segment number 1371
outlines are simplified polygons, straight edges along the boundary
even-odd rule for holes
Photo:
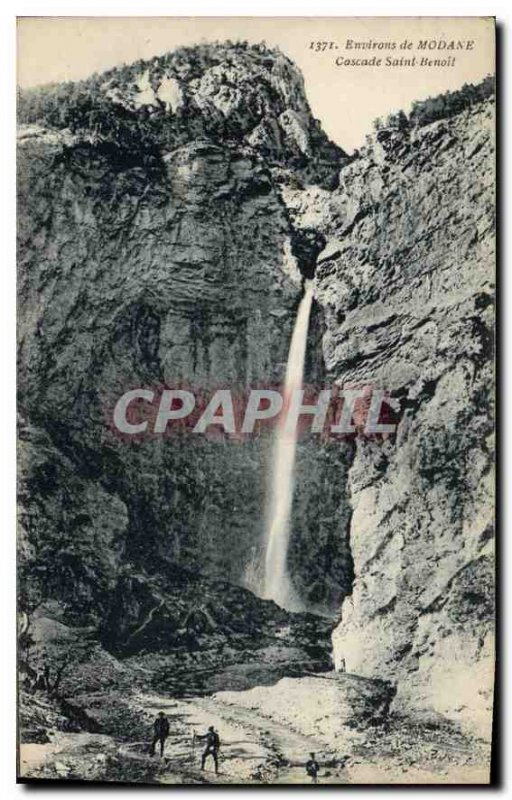
[[[337,49],[336,43],[332,41],[311,41],[309,49],[313,50],[317,52],[321,52],[332,49]]]

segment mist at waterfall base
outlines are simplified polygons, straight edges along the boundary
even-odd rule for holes
[[[264,599],[272,599],[280,606],[290,611],[302,611],[304,607],[293,588],[287,568],[287,554],[290,535],[290,520],[294,488],[294,478],[297,437],[297,426],[291,431],[286,429],[283,415],[283,421],[276,430],[272,456],[270,492],[267,517],[265,564],[263,590],[262,595]],[[302,387],[308,329],[313,297],[312,283],[306,282],[304,294],[299,306],[289,351],[284,389],[284,406],[288,403],[293,391]]]

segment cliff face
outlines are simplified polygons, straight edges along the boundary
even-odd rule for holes
[[[397,437],[323,444],[306,439],[299,444],[289,563],[295,587],[308,609],[342,617],[333,637],[336,661],[360,676],[389,680],[398,686],[394,707],[436,711],[488,735],[492,680],[493,487],[492,454],[493,222],[492,99],[474,103],[451,118],[420,126],[402,123],[382,128],[354,160],[327,140],[309,111],[299,71],[279,53],[226,44],[192,48],[59,89],[55,97],[23,100],[20,140],[20,291],[19,375],[22,451],[20,478],[21,608],[29,611],[56,600],[63,625],[92,625],[124,655],[163,646],[174,635],[179,648],[199,592],[208,629],[196,646],[204,650],[213,635],[225,647],[238,617],[255,630],[262,651],[292,625],[291,649],[281,658],[326,668],[326,631],[307,620],[294,621],[241,590],[231,590],[227,609],[219,608],[227,586],[255,586],[261,563],[271,439],[266,435],[251,441],[202,437],[122,441],[111,431],[110,418],[115,400],[129,388],[181,383],[201,389],[280,384],[304,275],[311,277],[316,262],[314,306],[305,382],[368,385],[388,390],[396,402]],[[309,653],[318,634],[321,652]]]
[[[328,238],[316,272],[317,297],[328,313],[323,353],[331,376],[343,383],[387,388],[396,401],[400,420],[396,436],[381,444],[358,439],[348,481],[353,514],[349,532],[355,575],[352,595],[343,602],[342,619],[333,636],[336,659],[352,673],[398,681],[398,693],[393,708],[414,707],[438,711],[489,736],[493,673],[493,396],[494,186],[493,155],[494,104],[492,98],[454,116],[419,128],[380,129],[361,157],[342,171],[339,189],[329,194],[316,190],[288,196],[297,223],[316,224]]]
[[[38,458],[27,457],[21,483],[22,503],[20,520],[27,531],[26,597],[64,599],[69,620],[101,621],[110,604],[94,545],[102,552],[110,517],[115,518],[115,553],[108,584],[127,566],[167,573],[173,565],[241,585],[255,585],[262,560],[267,482],[272,443],[270,435],[242,442],[233,437],[174,436],[127,443],[113,433],[111,421],[115,401],[129,388],[185,385],[205,391],[228,386],[241,394],[252,386],[275,386],[282,381],[302,280],[300,269],[312,266],[319,245],[295,234],[279,189],[284,173],[302,183],[308,173],[337,175],[342,152],[328,141],[311,118],[298,71],[281,55],[233,49],[233,64],[220,66],[222,51],[188,52],[192,72],[187,72],[177,54],[168,60],[166,75],[181,66],[182,104],[157,104],[141,86],[157,67],[153,64],[104,78],[63,101],[64,122],[52,118],[53,128],[30,125],[20,132],[19,296],[20,300],[19,367],[20,412],[28,424],[22,436],[30,454],[44,441]],[[306,607],[334,614],[351,583],[351,567],[347,544],[346,447],[318,449],[315,442],[303,441],[298,456],[309,477],[296,503],[293,562],[296,580]],[[321,352],[323,315],[319,305],[314,309],[306,373],[308,382],[317,383],[324,374]],[[127,154],[108,115],[113,113],[117,124],[127,126],[140,149]],[[329,488],[314,539],[304,522],[317,517],[316,504],[322,485]],[[274,150],[257,131],[275,118],[279,123]],[[301,123],[294,139],[284,123],[295,114]],[[57,576],[50,584],[44,579],[50,559]],[[228,77],[234,69],[239,88],[228,91]],[[72,554],[65,564],[61,551],[64,541]],[[84,603],[84,598],[95,598],[101,586],[101,602]],[[110,603],[118,604],[120,593],[113,593]],[[102,508],[110,508],[103,525]]]

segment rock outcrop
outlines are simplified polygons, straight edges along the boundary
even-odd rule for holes
[[[450,118],[419,127],[379,130],[363,154],[341,172],[340,188],[330,194],[317,189],[289,194],[296,224],[316,225],[326,237],[326,247],[319,256],[316,277],[316,297],[326,310],[325,360],[331,376],[342,384],[386,388],[397,405],[399,422],[396,436],[382,442],[358,439],[349,476],[352,517],[349,534],[355,574],[352,594],[343,604],[342,619],[333,636],[336,657],[352,673],[396,681],[399,686],[394,708],[412,707],[437,711],[488,737],[490,733],[493,677],[494,476],[493,469],[494,178],[493,161],[494,102],[492,96]]]
[[[346,156],[328,141],[311,116],[298,70],[282,55],[253,48],[207,47],[195,49],[84,82],[19,102],[23,121],[19,151],[19,305],[19,403],[26,456],[20,482],[22,538],[21,603],[29,611],[46,600],[62,601],[68,624],[101,623],[119,597],[113,589],[126,566],[150,575],[169,564],[212,578],[254,588],[263,559],[267,476],[272,444],[270,433],[242,443],[235,437],[172,436],[127,442],[113,432],[112,413],[116,401],[128,388],[186,385],[202,391],[227,386],[242,397],[249,387],[281,384],[302,281],[323,243],[316,232],[295,233],[279,188],[283,180],[333,182]],[[346,537],[348,518],[345,478],[351,447],[322,448],[304,439],[299,447],[299,467],[306,477],[294,510],[293,565],[298,589],[306,607],[334,615],[351,584],[351,563]],[[324,326],[322,309],[315,306],[306,369],[307,382],[317,384],[325,373],[320,349]],[[182,100],[156,102],[147,86],[172,88]],[[138,627],[126,601],[126,621]],[[265,125],[276,134],[271,142],[262,134]],[[319,493],[323,498],[323,516],[316,513]]]

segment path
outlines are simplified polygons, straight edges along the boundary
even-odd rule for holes
[[[136,699],[149,719],[153,719],[161,709],[169,716],[172,734],[166,744],[164,757],[171,771],[178,772],[208,783],[310,783],[303,766],[312,749],[321,755],[321,761],[331,763],[335,756],[333,752],[325,753],[325,745],[296,732],[249,709],[226,705],[214,697],[179,700],[152,695],[142,695]],[[204,773],[199,770],[202,742],[197,742],[193,749],[192,732],[203,733],[212,725],[221,733],[222,741],[219,776],[215,776],[211,757]],[[324,769],[322,783],[341,783],[348,782],[341,769],[331,767]],[[129,749],[133,753],[138,747],[130,744]]]
[[[148,735],[144,741],[123,743],[101,734],[53,732],[49,742],[42,744],[22,744],[20,750],[22,773],[28,777],[125,781],[141,783],[188,784],[310,784],[303,765],[313,750],[321,765],[320,784],[382,784],[485,783],[489,780],[485,746],[466,741],[449,728],[423,729],[415,719],[397,719],[385,729],[378,728],[333,735],[331,746],[311,735],[301,734],[282,721],[268,718],[241,692],[239,705],[236,693],[230,692],[216,696],[179,699],[153,694],[133,694],[134,709],[146,720]],[[193,733],[202,734],[213,724],[221,736],[220,775],[215,775],[211,758],[204,772],[200,768],[202,742],[193,743]],[[160,710],[166,712],[171,726],[171,734],[165,745],[164,758],[149,755],[152,723]],[[339,759],[343,753],[350,753],[346,767],[341,767]],[[328,747],[344,747],[341,753]],[[348,735],[353,746],[346,749]]]

